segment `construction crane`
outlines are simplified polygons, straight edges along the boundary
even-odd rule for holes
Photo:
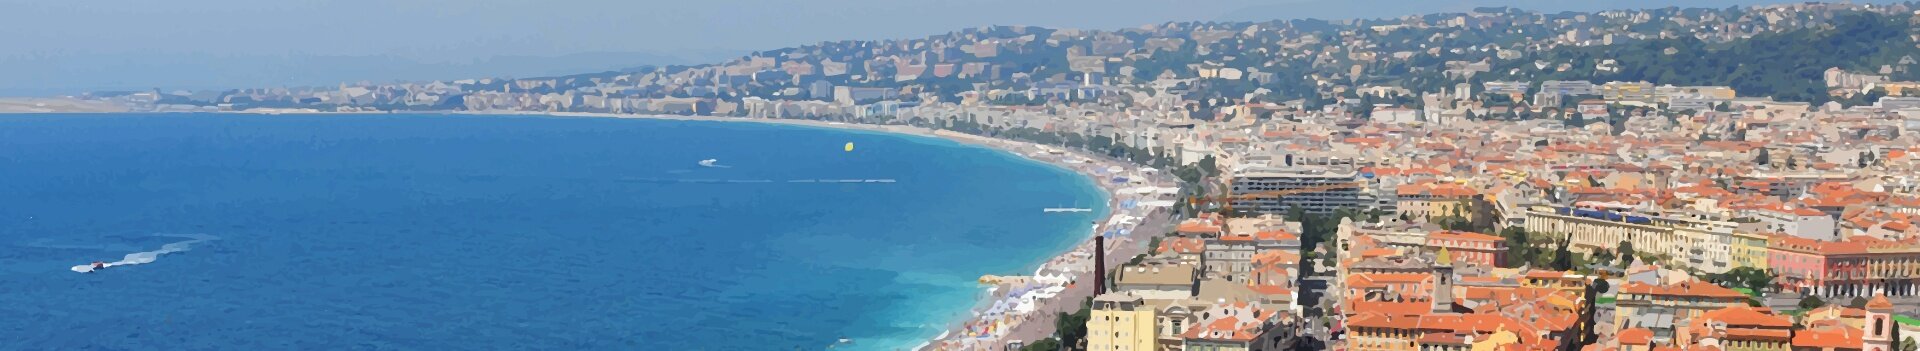
[[[1224,209],[1230,212],[1232,208],[1232,200],[1267,198],[1276,198],[1302,194],[1322,192],[1340,189],[1355,188],[1363,188],[1367,186],[1367,182],[1350,182],[1348,183],[1338,183],[1319,185],[1309,187],[1241,194],[1230,194],[1212,197],[1190,197],[1190,205],[1197,206],[1204,202],[1221,202]]]

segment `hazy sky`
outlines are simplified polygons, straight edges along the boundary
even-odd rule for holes
[[[1785,2],[1744,0],[1267,0],[843,0],[809,1],[679,0],[172,0],[0,0],[0,95],[60,93],[87,89],[204,88],[324,84],[358,80],[437,79],[492,75],[523,76],[612,69],[648,64],[705,62],[754,50],[793,46],[825,40],[917,37],[980,25],[1011,24],[1110,29],[1170,21],[1382,17],[1420,13],[1464,11],[1476,6],[1511,6],[1546,11],[1657,7],[1675,4],[1696,7]]]

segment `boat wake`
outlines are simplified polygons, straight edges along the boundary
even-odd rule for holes
[[[99,269],[121,266],[144,264],[156,261],[159,256],[167,254],[187,251],[191,249],[191,245],[205,241],[218,240],[216,236],[201,234],[158,234],[154,236],[189,239],[182,241],[166,244],[157,250],[127,254],[119,261],[92,264],[74,265],[71,270],[82,273],[89,273]]]

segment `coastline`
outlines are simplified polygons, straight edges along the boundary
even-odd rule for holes
[[[1107,200],[1088,234],[1107,233],[1108,267],[1116,267],[1143,250],[1130,225],[1164,216],[1166,211],[1150,207],[1124,208],[1128,188],[1136,186],[1158,187],[1166,183],[1164,176],[1156,173],[1143,177],[1142,166],[1091,156],[1081,151],[943,130],[901,125],[878,125],[792,119],[564,112],[523,112],[423,111],[454,115],[531,116],[638,119],[777,124],[794,126],[883,133],[904,136],[935,138],[1007,152],[1019,158],[1052,166],[1081,176],[1101,191]],[[1017,283],[982,284],[980,295],[959,320],[938,321],[942,331],[936,335],[914,336],[915,340],[925,340],[917,345],[899,345],[899,349],[928,350],[998,350],[1017,342],[1030,342],[1053,335],[1055,312],[1076,312],[1082,300],[1092,295],[1091,281],[1093,240],[1090,236],[1079,239],[1065,251],[1049,256],[1031,266],[1033,277],[1045,276],[1049,279],[1024,279]],[[1115,184],[1107,178],[1123,175],[1133,183],[1134,176],[1146,178],[1144,184]],[[342,112],[326,113],[286,112],[285,114],[351,114],[380,115],[389,112]],[[283,114],[279,111],[230,111],[235,114]],[[1016,309],[1010,308],[1009,301],[1025,301]]]

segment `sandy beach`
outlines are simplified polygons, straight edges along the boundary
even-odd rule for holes
[[[490,112],[446,111],[451,114],[480,115],[541,115],[561,117],[646,119],[778,124],[869,131],[938,138],[995,149],[1071,171],[1086,177],[1104,191],[1108,199],[1106,216],[1091,226],[1093,232],[1107,235],[1107,267],[1113,268],[1146,251],[1142,240],[1164,229],[1173,189],[1162,188],[1174,183],[1159,171],[1066,148],[903,125],[873,125],[809,120],[724,117],[560,112]],[[944,332],[911,349],[920,350],[1001,350],[1010,345],[1029,343],[1052,336],[1057,313],[1073,313],[1093,291],[1093,239],[1089,236],[1072,248],[1036,264],[1030,275],[1013,275],[1010,283],[982,284],[984,299],[975,304],[969,318],[949,322]],[[310,113],[298,111],[238,111],[245,114]],[[382,114],[386,112],[339,112],[343,114]],[[1115,183],[1114,177],[1126,177],[1127,182]]]

